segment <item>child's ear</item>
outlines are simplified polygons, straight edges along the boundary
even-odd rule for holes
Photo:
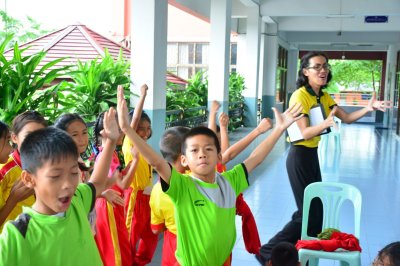
[[[182,154],[181,157],[181,162],[182,166],[186,168],[187,166],[188,168],[188,163],[185,155]]]
[[[17,135],[12,132],[11,133],[11,139],[14,144],[17,144],[18,143],[18,139]]]
[[[32,174],[25,170],[23,170],[21,174],[21,179],[23,183],[24,183],[26,187],[30,188],[34,188],[35,184],[35,181]]]
[[[218,159],[218,163],[222,163],[222,156],[221,152],[219,152],[217,157]]]

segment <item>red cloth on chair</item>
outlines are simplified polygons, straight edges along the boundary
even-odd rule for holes
[[[317,250],[321,250],[330,252],[334,251],[339,248],[341,248],[350,251],[357,251],[361,252],[361,247],[359,246],[359,242],[357,238],[353,235],[340,232],[333,232],[330,240],[299,240],[296,245],[297,250],[304,248],[305,249]]]

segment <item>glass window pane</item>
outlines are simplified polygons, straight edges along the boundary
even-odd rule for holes
[[[189,54],[189,48],[188,44],[182,43],[180,43],[179,46],[179,64],[188,64]]]
[[[202,64],[202,44],[196,44],[195,62],[195,64]]]
[[[167,65],[176,65],[178,62],[178,45],[175,43],[169,43],[167,46]]]
[[[189,68],[187,67],[178,67],[178,71],[177,75],[182,78],[187,79],[189,78]]]
[[[190,44],[188,44],[189,50],[189,56],[188,60],[189,64],[193,64],[194,60],[194,44],[192,43]]]
[[[202,44],[202,64],[204,65],[208,65],[209,63],[209,44]]]

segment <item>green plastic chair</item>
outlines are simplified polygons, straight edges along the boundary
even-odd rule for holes
[[[361,211],[362,199],[360,191],[355,187],[349,184],[328,182],[316,182],[307,186],[304,193],[304,197],[302,223],[301,240],[316,240],[317,238],[308,236],[307,232],[308,224],[308,218],[311,200],[317,197],[321,199],[323,206],[323,222],[322,229],[331,228],[335,228],[340,230],[339,226],[340,216],[340,210],[343,204],[346,200],[350,200],[353,204],[354,208],[354,234],[359,240],[360,234]],[[307,261],[309,261],[309,266],[313,266],[318,265],[319,258],[335,260],[341,261],[341,265],[349,265],[354,266],[361,265],[361,254],[357,251],[348,251],[344,250],[329,252],[306,249],[299,249],[299,258],[301,265],[306,265]]]

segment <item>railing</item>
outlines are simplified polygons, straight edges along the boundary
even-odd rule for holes
[[[207,107],[205,106],[202,106],[198,107],[190,108],[183,110],[174,110],[166,111],[166,128],[177,126],[195,127],[200,125],[207,121]]]
[[[233,129],[240,127],[244,125],[244,103],[240,101],[236,102],[229,103],[229,109],[228,113],[229,117],[230,120],[229,125],[230,130]]]
[[[174,110],[166,111],[166,128],[176,126],[180,126],[193,127],[198,126],[207,122],[208,117],[207,106],[201,106],[199,107],[190,108],[183,110]],[[242,126],[244,122],[244,102],[234,102],[229,104],[229,108],[230,128],[236,128]]]
[[[334,93],[336,94],[331,94],[332,97],[338,105],[343,106],[367,106],[372,94],[358,93]]]

